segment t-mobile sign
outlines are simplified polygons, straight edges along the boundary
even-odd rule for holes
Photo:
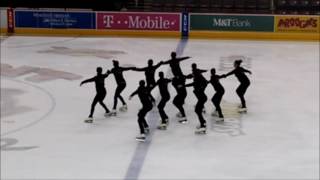
[[[123,13],[97,13],[97,19],[98,29],[103,29],[126,30],[152,30],[173,31],[180,31],[180,14],[178,13]]]

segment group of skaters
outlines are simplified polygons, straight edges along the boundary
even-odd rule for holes
[[[138,88],[130,95],[129,100],[137,94],[141,102],[142,106],[138,113],[138,122],[140,130],[140,135],[135,138],[139,141],[144,141],[150,130],[147,122],[145,118],[148,112],[151,111],[156,102],[151,92],[157,85],[161,96],[161,99],[157,106],[161,118],[161,122],[157,129],[166,130],[169,123],[169,118],[164,109],[167,103],[170,99],[170,94],[168,88],[168,84],[171,82],[176,91],[176,95],[173,100],[174,106],[178,109],[177,118],[180,123],[186,123],[188,122],[184,108],[185,100],[187,96],[187,87],[194,87],[193,91],[198,101],[195,107],[195,113],[197,114],[200,124],[196,128],[195,133],[200,134],[206,133],[206,121],[203,116],[205,110],[203,105],[207,102],[207,97],[205,93],[205,89],[209,83],[213,86],[215,93],[211,100],[216,110],[211,114],[217,116],[216,121],[224,121],[224,116],[220,104],[225,91],[219,80],[227,77],[231,75],[235,75],[240,83],[239,87],[235,90],[241,101],[241,105],[238,110],[240,112],[246,112],[247,108],[244,96],[246,91],[250,84],[250,81],[245,73],[251,74],[251,71],[241,67],[242,60],[234,60],[234,69],[228,73],[221,75],[217,75],[214,68],[210,69],[211,75],[209,82],[203,75],[208,70],[199,69],[196,63],[191,64],[192,72],[186,76],[181,70],[180,63],[185,60],[190,59],[190,57],[177,57],[176,52],[171,52],[171,59],[154,64],[152,59],[148,59],[148,65],[142,68],[132,67],[121,67],[118,60],[113,60],[113,68],[103,73],[102,67],[97,67],[97,74],[95,77],[82,81],[80,85],[90,82],[95,82],[96,89],[97,93],[91,105],[91,110],[89,116],[84,122],[93,123],[93,115],[96,104],[100,103],[105,110],[105,116],[116,116],[118,100],[119,98],[123,106],[118,109],[121,111],[127,111],[127,105],[120,93],[126,88],[126,82],[123,76],[123,72],[131,70],[144,72],[147,80],[140,80]],[[110,74],[114,75],[117,85],[114,96],[114,100],[113,109],[110,111],[104,103],[103,101],[106,95],[106,90],[104,85],[104,81]],[[155,72],[161,65],[168,65],[171,67],[173,78],[166,78],[163,72],[158,72],[159,78],[156,82],[155,77]],[[193,79],[194,82],[186,84],[186,79]]]

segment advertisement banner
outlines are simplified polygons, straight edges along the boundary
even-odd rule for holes
[[[252,16],[246,15],[248,16],[238,15],[224,15],[202,14],[191,14],[190,17],[190,30],[196,30],[219,31],[252,31],[273,32],[274,30],[274,17],[272,16]]]
[[[293,32],[312,33],[319,33],[320,31],[320,17],[318,16],[276,16],[275,19],[275,32]]]
[[[25,28],[64,28],[87,29],[94,29],[96,28],[95,19],[95,13],[87,12],[89,13],[83,12],[60,12],[40,11],[15,11],[15,25],[16,27]]]
[[[180,25],[181,19],[179,13],[128,13],[102,12],[98,12],[97,15],[97,29],[122,30],[149,30],[170,31],[180,31]]]

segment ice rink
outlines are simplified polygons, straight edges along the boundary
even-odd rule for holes
[[[315,42],[239,41],[223,40],[197,40],[125,38],[37,37],[12,36],[7,38],[1,37],[1,179],[163,179],[319,179],[319,43]],[[156,62],[169,59],[171,51],[177,51],[179,56],[192,56],[180,64],[185,74],[191,73],[191,63],[196,62],[199,68],[208,69],[215,67],[218,75],[232,71],[232,62],[239,58],[243,59],[243,66],[252,71],[253,75],[248,75],[252,83],[245,96],[248,108],[247,114],[238,114],[236,109],[240,102],[235,91],[240,82],[233,76],[220,80],[226,91],[223,98],[222,109],[225,114],[225,122],[217,123],[211,115],[213,106],[210,100],[214,93],[212,86],[208,85],[206,92],[208,99],[206,104],[208,133],[204,135],[195,135],[194,131],[199,122],[193,108],[197,100],[189,87],[185,107],[189,124],[178,124],[176,117],[177,109],[170,103],[176,93],[170,84],[171,99],[165,108],[171,120],[167,131],[161,131],[156,129],[160,119],[156,107],[148,114],[147,120],[151,126],[151,131],[145,143],[138,142],[134,139],[139,133],[137,121],[137,113],[141,105],[138,97],[128,100],[129,95],[138,87],[139,80],[144,79],[144,73],[130,71],[123,73],[128,83],[123,95],[128,104],[128,112],[119,112],[117,117],[104,118],[101,106],[97,104],[92,125],[83,122],[88,115],[95,92],[94,84],[79,85],[82,80],[95,76],[97,66],[102,66],[105,70],[112,68],[112,59],[119,59],[120,65],[145,67],[150,57]],[[104,102],[112,109],[115,81],[113,75],[106,79],[107,96]],[[156,73],[156,80],[160,70],[171,78],[171,70],[168,65],[162,65]],[[153,92],[154,97],[159,98],[158,87]],[[203,74],[209,80],[210,72]]]

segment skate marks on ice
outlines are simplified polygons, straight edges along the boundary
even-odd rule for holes
[[[222,110],[224,117],[224,121],[220,122],[216,122],[214,117],[212,117],[211,130],[215,132],[220,133],[227,134],[231,136],[238,136],[245,135],[244,131],[243,133],[242,120],[242,114],[238,112],[238,104],[234,103],[231,103],[224,100],[222,100],[221,105]]]
[[[43,82],[50,81],[58,79],[62,79],[71,81],[74,80],[78,80],[82,78],[82,76],[80,75],[75,74],[63,71],[47,68],[43,68],[31,66],[26,66],[26,65],[18,67],[14,67],[9,64],[5,64],[1,63],[1,76],[9,77],[13,78],[26,75],[31,75],[27,77],[26,76],[25,80],[33,82]]]
[[[2,83],[6,85],[6,88],[1,88],[1,139],[5,136],[22,130],[32,126],[47,118],[52,112],[56,105],[55,100],[51,93],[44,89],[40,87],[23,81],[5,77],[1,77]]]
[[[233,56],[222,57],[220,58],[219,67],[219,71],[229,71],[235,68],[233,64],[235,60],[241,59],[243,62],[242,61],[242,66],[248,69],[251,69],[252,63],[252,58],[240,55],[231,55]]]
[[[13,123],[16,121],[12,120],[4,120],[4,117],[11,116],[16,114],[20,114],[32,111],[32,108],[18,103],[18,97],[26,92],[19,89],[13,88],[1,88],[1,123]]]
[[[87,56],[92,56],[104,59],[109,59],[114,58],[118,55],[127,54],[123,51],[115,50],[105,50],[99,49],[81,48],[78,49],[74,48],[70,48],[62,46],[51,46],[51,49],[36,51],[39,53],[44,53],[55,54],[72,56],[76,57]]]
[[[34,149],[39,147],[37,146],[15,146],[18,144],[18,140],[14,138],[2,138],[0,139],[1,143],[0,150],[3,151],[24,151]]]

